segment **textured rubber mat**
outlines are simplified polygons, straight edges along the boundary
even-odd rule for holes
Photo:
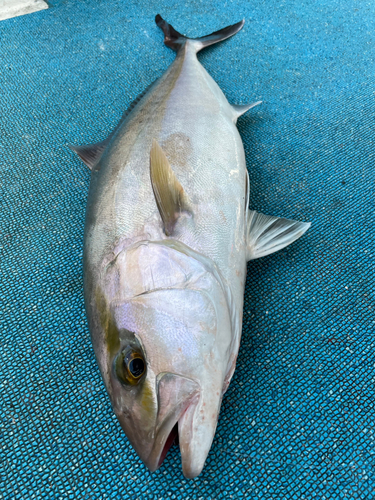
[[[1,398],[0,459],[0,499],[227,499],[231,498],[278,499],[375,499],[374,386],[375,375],[374,262],[375,3],[364,0],[270,1],[185,2],[115,0],[49,1],[49,10],[0,22],[0,163],[1,242],[0,275],[0,384]],[[259,100],[265,102],[237,122],[244,141],[251,182],[251,208],[274,215],[313,222],[306,236],[279,253],[249,264],[245,298],[243,339],[235,375],[223,403],[216,436],[203,473],[191,482],[182,475],[178,448],[173,448],[157,473],[149,473],[135,454],[114,417],[92,352],[83,304],[81,263],[85,206],[90,172],[65,145],[102,141],[114,127],[127,105],[173,61],[174,53],[163,45],[163,35],[153,22],[158,11],[182,33],[201,36],[245,18],[245,27],[238,35],[201,53],[199,58],[233,104]]]

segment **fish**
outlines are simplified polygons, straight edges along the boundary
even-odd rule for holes
[[[261,102],[239,105],[230,104],[217,84],[197,59],[197,52],[240,32],[244,20],[203,37],[189,38],[179,33],[158,14],[154,20],[163,32],[165,45],[176,52],[175,60],[165,72],[132,103],[107,139],[95,144],[71,147],[91,170],[85,222],[83,262],[85,307],[95,356],[114,412],[129,441],[144,464],[153,472],[160,467],[171,445],[178,439],[184,476],[192,479],[201,473],[213,442],[223,396],[233,376],[240,344],[247,262],[278,251],[296,240],[309,228],[309,223],[265,215],[249,209],[250,184],[242,141],[236,125],[238,118]]]

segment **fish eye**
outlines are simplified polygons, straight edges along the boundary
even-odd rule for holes
[[[146,364],[143,356],[141,352],[131,347],[125,347],[117,356],[115,360],[115,371],[117,376],[121,382],[127,385],[137,385],[142,378],[146,370]]]
[[[139,378],[144,372],[145,368],[144,365],[144,361],[140,358],[134,358],[130,362],[129,361],[128,368],[130,372],[135,378]]]

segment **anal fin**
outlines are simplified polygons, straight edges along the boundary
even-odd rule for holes
[[[152,145],[150,156],[150,174],[152,186],[158,209],[164,224],[164,231],[167,236],[171,235],[178,220],[182,212],[189,212],[189,201],[182,187],[172,169],[164,152],[154,138]]]
[[[266,215],[249,210],[247,226],[247,261],[265,256],[275,252],[287,246],[296,240],[305,233],[311,224],[288,219],[275,217]]]
[[[261,101],[257,101],[252,103],[243,105],[231,105],[234,115],[234,122],[236,123],[238,118],[254,107],[259,105],[263,102]]]

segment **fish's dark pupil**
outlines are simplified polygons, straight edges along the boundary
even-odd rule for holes
[[[134,358],[136,359],[132,359],[129,364],[129,370],[134,377],[138,377],[142,375],[144,371],[144,364],[143,360],[139,358]]]

